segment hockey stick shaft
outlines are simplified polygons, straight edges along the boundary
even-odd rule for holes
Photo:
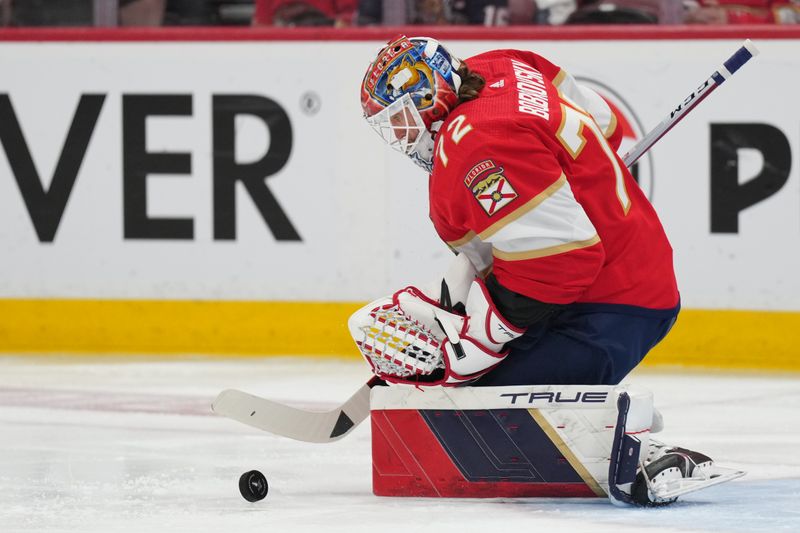
[[[696,106],[751,59],[760,52],[748,38],[738,50],[731,55],[717,70],[696,89],[689,94],[666,118],[650,131],[629,151],[622,158],[626,166],[630,167],[662,137],[688,114],[688,112]]]

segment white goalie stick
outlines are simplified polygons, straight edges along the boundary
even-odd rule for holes
[[[328,411],[315,411],[294,407],[232,389],[222,391],[213,402],[212,409],[215,413],[267,432],[305,442],[324,443],[337,441],[348,434],[370,415],[370,391],[374,386],[386,384],[381,379],[374,377],[363,385],[344,403]],[[749,38],[728,60],[695,90],[688,95],[666,118],[650,131],[629,151],[622,158],[626,166],[630,167],[662,137],[713,91],[748,61],[759,53]]]
[[[370,410],[370,389],[375,386],[385,384],[380,378],[373,377],[363,385],[343,404],[327,411],[313,411],[290,406],[233,389],[223,390],[212,403],[212,409],[215,413],[267,432],[301,441],[317,443],[333,442],[347,435],[351,430],[368,417]]]

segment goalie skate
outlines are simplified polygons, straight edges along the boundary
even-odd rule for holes
[[[648,455],[638,473],[631,489],[631,497],[636,504],[647,506],[661,506],[673,503],[680,496],[742,477],[746,472],[715,465],[712,459],[701,453],[678,447],[670,447],[651,439]]]
[[[629,394],[622,391],[617,400],[618,415],[611,456],[608,479],[609,498],[614,505],[662,506],[674,503],[679,496],[726,482],[743,476],[745,472],[729,468],[719,467],[706,455],[683,448],[667,446],[649,437],[649,432],[642,430],[641,412],[641,408],[632,409],[633,404]],[[634,414],[633,420],[628,416]],[[647,450],[646,457],[643,450]]]

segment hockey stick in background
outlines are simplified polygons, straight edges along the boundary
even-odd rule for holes
[[[374,376],[356,391],[346,402],[328,411],[312,411],[294,407],[232,389],[222,391],[213,402],[212,410],[216,413],[261,430],[305,442],[324,443],[336,441],[347,435],[370,414],[370,391],[374,386],[386,384]],[[665,119],[643,137],[622,159],[629,168],[660,139],[705,98],[749,60],[759,53],[749,39],[702,84],[679,104]]]
[[[633,147],[622,158],[625,165],[629,168],[661,138],[681,120],[695,107],[751,59],[760,53],[748,38],[738,50],[727,59],[720,68],[716,71],[695,90],[686,97],[666,118],[650,131]]]

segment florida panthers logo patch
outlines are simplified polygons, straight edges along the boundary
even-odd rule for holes
[[[492,160],[485,160],[474,166],[468,173],[464,181],[488,216],[491,216],[513,201],[518,195],[505,175],[502,167],[498,167]]]

